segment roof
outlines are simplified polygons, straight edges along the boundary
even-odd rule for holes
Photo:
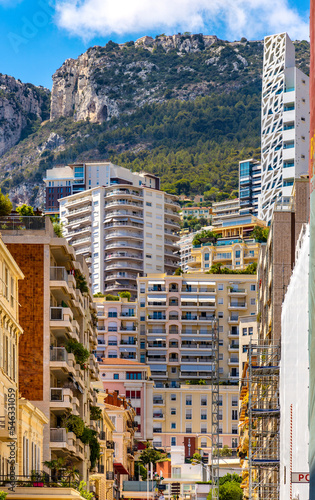
[[[102,358],[102,362],[99,363],[100,366],[105,365],[113,365],[117,366],[122,365],[127,365],[140,366],[143,368],[148,366],[143,363],[140,363],[140,362],[127,359],[119,359],[119,360],[116,358]]]

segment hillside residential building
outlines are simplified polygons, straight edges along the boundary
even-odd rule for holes
[[[89,281],[88,270],[82,257],[76,257],[74,250],[65,239],[55,236],[49,217],[18,217],[2,217],[1,222],[7,227],[2,232],[3,240],[24,274],[25,278],[20,285],[20,322],[23,332],[19,344],[19,392],[42,411],[49,423],[44,427],[44,437],[42,455],[44,461],[71,455],[82,479],[88,481],[89,475],[89,446],[85,444],[73,433],[67,431],[64,420],[65,414],[79,415],[86,425],[95,428],[96,424],[90,417],[91,406],[95,404],[96,395],[91,386],[91,382],[99,377],[96,359],[92,353],[98,344],[95,323],[96,316],[90,292],[86,285]],[[76,341],[91,352],[87,360],[83,361],[73,352]],[[10,295],[10,300],[15,305],[16,297]],[[10,294],[13,286],[9,283]]]
[[[168,382],[171,386],[188,379],[209,379],[211,375],[211,358],[212,344],[208,337],[211,333],[211,321],[215,318],[219,318],[220,356],[220,373],[222,380],[239,381],[238,356],[239,320],[242,315],[256,314],[256,275],[236,275],[214,274],[202,275],[197,273],[178,276],[158,275],[150,275],[138,278],[138,287],[139,307],[138,312],[140,347],[140,355],[144,354],[151,369],[152,379]]]
[[[295,67],[295,48],[287,33],[279,34],[265,37],[264,48],[261,129],[261,193],[259,211],[259,218],[265,220],[270,223],[275,202],[280,199],[290,197],[293,189],[294,179],[308,172],[309,147],[307,139],[309,135],[309,78],[301,71]]]
[[[99,363],[100,375],[104,388],[110,392],[116,391],[119,395],[130,401],[135,411],[134,421],[138,424],[135,430],[135,440],[145,442],[153,439],[153,427],[152,423],[153,411],[153,383],[149,366],[134,360],[105,358]]]
[[[46,212],[59,214],[59,200],[65,197],[99,186],[108,186],[116,184],[131,184],[140,185],[144,184],[154,189],[159,189],[159,179],[153,175],[144,173],[133,173],[128,169],[114,165],[109,162],[89,162],[85,163],[76,163],[65,166],[55,167],[46,171],[46,177],[44,180],[46,187]]]
[[[260,162],[252,159],[239,161],[239,183],[240,215],[252,214],[258,217],[259,197],[261,193],[261,167]]]
[[[212,228],[213,233],[219,236],[216,241],[204,241],[200,245],[192,246],[191,253],[191,260],[186,266],[186,272],[205,272],[209,270],[211,266],[219,263],[226,267],[236,270],[243,270],[249,265],[258,261],[260,244],[250,235],[256,227],[266,228],[266,223],[249,214],[226,219],[222,221]]]
[[[121,179],[107,187],[97,187],[60,199],[60,219],[64,226],[64,236],[75,249],[77,254],[82,255],[87,259],[91,276],[93,292],[106,292],[115,294],[126,289],[136,296],[136,278],[139,273],[164,272],[172,274],[179,265],[178,246],[179,215],[177,211],[179,207],[175,197],[158,189],[158,179],[148,174],[143,174],[143,182],[139,180],[140,174],[134,174],[123,168],[131,176],[128,181]],[[145,179],[154,180],[149,186]]]
[[[239,216],[240,204],[239,200],[237,197],[236,199],[221,201],[223,202],[212,203],[212,225],[215,226],[230,218]]]
[[[183,207],[180,212],[182,220],[185,220],[185,218],[192,217],[199,219],[203,218],[208,220],[209,224],[211,222],[212,214],[212,207],[200,207],[196,206],[194,207]]]
[[[240,374],[242,374],[246,364],[248,361],[248,350],[250,345],[257,345],[258,341],[257,315],[251,315],[247,316],[243,316],[240,318],[239,331],[239,370]]]
[[[98,335],[97,358],[100,363],[103,357],[113,359],[117,358],[124,359],[139,359],[138,352],[139,349],[138,338],[137,302],[128,302],[128,298],[120,298],[116,301],[108,300],[104,297],[94,297],[94,301],[97,311],[97,329]]]

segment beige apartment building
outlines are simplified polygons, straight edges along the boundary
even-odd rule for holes
[[[92,406],[96,404],[96,394],[90,383],[99,378],[97,361],[92,352],[97,347],[96,314],[88,285],[89,281],[88,269],[82,257],[76,257],[74,250],[65,239],[55,236],[49,217],[2,217],[1,222],[7,227],[2,232],[3,239],[22,271],[25,277],[20,286],[20,323],[24,332],[20,338],[18,367],[19,373],[19,392],[41,411],[49,422],[44,428],[44,438],[42,452],[42,460],[51,460],[60,457],[71,457],[80,473],[80,477],[88,482],[90,454],[89,445],[83,443],[75,433],[67,431],[64,418],[68,415],[80,417],[86,426],[97,430],[96,421],[91,418]],[[16,296],[10,280],[8,283],[10,303],[15,307]],[[78,351],[77,347],[86,349],[83,360]],[[10,325],[11,336],[14,331]]]
[[[223,221],[227,220],[232,217],[236,217],[239,216],[240,206],[240,202],[238,198],[235,199],[222,201],[223,202],[217,202],[212,204],[212,222],[213,226],[215,226]]]
[[[211,417],[211,386],[180,383],[176,388],[167,387],[165,383],[156,382],[154,387],[153,404],[153,432],[154,438],[153,443],[155,447],[165,449],[169,452],[172,446],[185,446],[186,456],[192,456],[195,451],[201,449],[203,457],[208,457],[211,447],[211,434],[212,430]],[[219,447],[227,446],[236,451],[238,444],[238,385],[220,385],[219,404],[219,430],[220,434]],[[193,438],[191,444],[193,448],[189,449],[188,438]]]
[[[242,315],[256,315],[257,279],[256,275],[233,274],[210,274],[192,273],[179,276],[153,275],[138,278],[138,287],[139,307],[138,311],[140,355],[146,355],[146,362],[150,366],[152,379],[155,383],[153,393],[153,433],[155,445],[165,446],[182,445],[186,437],[195,437],[200,434],[203,448],[209,446],[209,439],[205,443],[207,434],[211,433],[209,401],[211,395],[210,384],[213,361],[212,322],[217,317],[219,321],[219,376],[221,380],[220,391],[222,406],[221,444],[235,448],[237,444],[239,360],[239,323]],[[200,379],[206,382],[205,386],[196,385]],[[236,385],[224,385],[225,382]],[[192,385],[186,385],[187,380]]]
[[[139,307],[138,311],[140,346],[140,354],[146,354],[146,359],[151,369],[152,378],[174,384],[190,379],[211,379],[212,344],[211,339],[212,328],[211,321],[215,318],[219,318],[220,368],[220,377],[222,381],[237,382],[239,377],[239,322],[241,315],[256,315],[256,275],[230,274],[189,274],[179,276],[153,275],[138,278],[138,287]]]

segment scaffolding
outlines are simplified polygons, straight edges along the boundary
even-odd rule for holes
[[[219,496],[219,418],[219,325],[218,320],[212,320],[212,338],[213,360],[211,382],[211,436],[211,478],[212,482],[211,486],[212,494],[212,500],[218,500]]]
[[[280,348],[276,346],[257,346],[249,344],[248,389],[249,445],[248,452],[249,474],[249,500],[279,500],[280,435],[280,411],[279,388],[279,376]]]

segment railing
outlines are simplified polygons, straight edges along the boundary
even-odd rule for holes
[[[53,442],[66,442],[67,439],[66,436],[67,433],[65,428],[51,428],[50,431],[50,441]]]
[[[115,446],[114,441],[110,440],[109,439],[106,443],[106,448],[109,449],[110,449],[114,450],[115,448]]]
[[[79,483],[77,480],[73,480],[70,475],[66,475],[59,473],[50,475],[43,471],[33,471],[31,475],[20,475],[14,476],[14,483],[16,487],[55,487],[72,488],[77,489]],[[12,477],[9,475],[0,475],[0,484],[1,488],[10,487],[12,486]]]
[[[99,439],[103,441],[107,440],[106,439],[106,435],[105,431],[100,431],[99,434]]]
[[[143,204],[141,203],[136,203],[128,200],[126,201],[113,201],[105,204],[105,209],[106,209],[112,206],[120,205],[124,205],[138,207],[139,209],[143,209]]]
[[[133,269],[142,270],[143,269],[142,265],[138,265],[131,263],[117,262],[117,263],[106,266],[105,272],[112,269],[123,268],[129,268]],[[124,279],[122,276],[121,279]]]
[[[129,195],[136,196],[142,198],[143,198],[143,196],[141,192],[132,191],[126,190],[118,189],[108,192],[106,195],[106,197],[108,197],[116,195]]]
[[[106,474],[106,480],[113,481],[114,481],[115,477],[115,476],[113,471],[107,471]]]
[[[59,361],[63,362],[63,361],[67,362],[68,360],[68,353],[64,347],[52,347],[50,350],[50,361]]]
[[[164,400],[162,399],[153,399],[153,404],[159,405],[160,404],[164,404]]]
[[[86,206],[79,209],[69,211],[67,215],[66,216],[67,218],[77,213],[80,213],[92,208],[92,205],[90,204]]]
[[[64,399],[63,394],[63,389],[61,388],[51,388],[50,391],[50,400],[51,402],[56,401],[63,402]]]
[[[246,289],[240,288],[232,288],[228,291],[231,293],[246,293]]]
[[[68,282],[68,275],[66,269],[63,267],[50,267],[50,280],[55,281],[64,281]]]
[[[0,230],[45,230],[45,220],[46,220],[44,216],[2,216],[0,219]]]
[[[50,307],[50,320],[63,320],[63,307]]]
[[[142,254],[136,255],[138,254],[131,254],[124,252],[116,252],[118,253],[113,253],[106,256],[106,258],[107,260],[115,258],[128,258],[140,260],[143,260],[143,256]]]

